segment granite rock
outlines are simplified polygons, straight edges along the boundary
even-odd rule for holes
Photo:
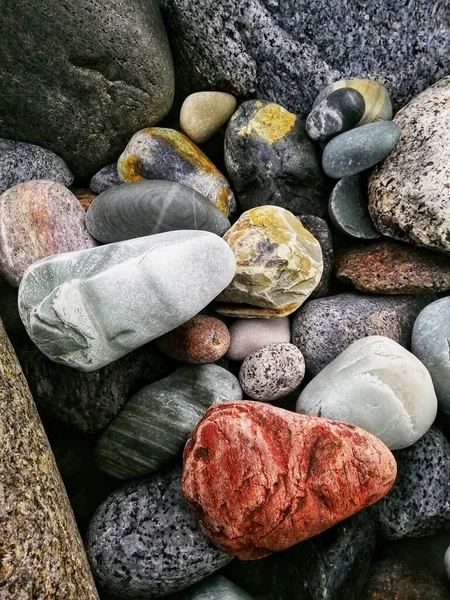
[[[313,215],[302,215],[300,218],[303,226],[316,238],[320,245],[322,250],[323,268],[322,276],[317,286],[310,296],[313,298],[327,295],[331,275],[334,261],[334,253],[332,236],[327,221],[320,217]]]
[[[199,583],[171,597],[170,600],[252,600],[252,597],[245,591],[221,575],[217,574],[211,576]]]
[[[232,280],[235,270],[234,256],[227,243],[212,233],[201,231],[172,231],[45,259],[31,266],[26,272],[21,283],[18,300],[20,316],[31,338],[43,353],[56,362],[84,371],[95,371],[187,321],[212,301]]]
[[[189,95],[183,102],[180,113],[180,125],[183,132],[192,140],[198,144],[204,143],[214,135],[230,118],[236,109],[237,103],[235,98],[230,94],[213,91],[204,91]]]
[[[381,235],[375,227],[371,219],[368,209],[368,201],[365,192],[365,182],[361,181],[361,176],[358,174],[343,179],[338,182],[331,193],[328,206],[328,211],[330,219],[336,228],[341,232],[350,237],[360,239],[372,239],[379,238]]]
[[[89,187],[94,193],[99,194],[111,188],[122,184],[123,183],[119,175],[117,167],[117,163],[112,163],[103,167],[91,178]]]
[[[229,327],[230,337],[230,345],[226,355],[227,358],[234,361],[243,361],[250,354],[266,345],[277,343],[290,343],[291,334],[290,323],[288,317],[281,317],[276,319],[239,319],[233,320]]]
[[[250,100],[240,105],[229,122],[225,138],[225,164],[240,204],[244,210],[263,205],[273,205],[280,206],[297,214],[315,214],[323,217],[326,211],[326,200],[328,196],[328,185],[321,169],[318,151],[306,134],[304,122],[298,117],[281,106],[266,100]]]
[[[314,106],[306,121],[306,131],[311,139],[318,142],[326,142],[338,135],[354,127],[362,118],[365,112],[365,101],[363,96],[355,89],[348,87],[343,87],[328,94],[319,102]]]

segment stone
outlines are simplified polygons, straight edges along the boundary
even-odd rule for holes
[[[442,254],[389,240],[384,240],[359,247],[350,247],[337,254],[335,264],[336,276],[338,280],[350,285],[363,292],[390,294],[417,294],[431,292],[442,292],[450,289],[450,258]]]
[[[6,190],[18,184],[32,180],[48,180],[57,182],[69,187],[73,181],[73,176],[65,162],[50,150],[31,144],[0,138],[0,189]]]
[[[450,519],[450,483],[448,477],[450,466],[450,444],[442,432],[432,427],[412,446],[396,453],[397,467],[397,478],[389,494],[373,507],[373,515],[383,536],[389,539],[400,539],[406,537],[418,537],[431,536],[449,527]]]
[[[236,274],[233,280],[217,299],[221,304],[215,307],[220,314],[249,318],[254,317],[276,317],[288,315],[296,310],[308,297],[319,283],[323,270],[322,251],[318,242],[290,212],[280,207],[264,206],[245,211],[223,238],[233,250],[236,261]]]
[[[448,13],[446,3],[436,4],[432,11],[428,0],[418,0],[413,3],[357,3],[347,0],[338,4],[323,0],[300,4],[294,0],[279,2],[268,0],[233,0],[213,5],[200,0],[163,0],[162,5],[169,32],[179,84],[190,92],[205,89],[220,89],[241,97],[257,96],[271,99],[304,116],[308,113],[315,98],[324,86],[336,80],[361,77],[378,80],[386,84],[396,107],[404,104],[423,89],[450,71]]]
[[[333,241],[329,226],[326,220],[320,217],[313,215],[301,215],[300,219],[304,227],[316,238],[320,245],[322,250],[323,268],[322,276],[317,286],[311,294],[311,298],[323,296],[328,294],[329,281],[331,276],[334,259]]]
[[[180,125],[182,130],[191,140],[197,144],[203,143],[210,139],[230,118],[236,109],[237,103],[235,98],[230,94],[214,91],[203,91],[189,95],[183,102],[180,113]]]
[[[204,579],[229,562],[232,558],[215,547],[201,530],[196,518],[183,497],[181,487],[181,470],[177,468],[139,481],[130,483],[114,492],[101,504],[90,523],[86,543],[87,552],[95,578],[101,589],[119,598],[133,600],[161,597],[188,587]]]
[[[195,364],[212,363],[222,358],[229,348],[230,342],[230,334],[227,327],[223,322],[216,318],[204,315],[197,315],[179,327],[156,339],[155,342],[158,348],[166,355],[177,360],[191,364]]]
[[[402,128],[402,138],[393,152],[384,162],[375,169],[369,181],[369,210],[376,227],[384,235],[430,248],[450,253],[450,213],[448,206],[450,175],[450,75],[416,97],[396,115],[394,121]]]
[[[353,342],[364,337],[378,335],[390,338],[408,350],[410,349],[411,334],[417,316],[430,300],[426,296],[414,295],[399,295],[390,297],[379,295],[362,295],[354,293],[344,293],[324,298],[311,300],[300,308],[295,314],[292,321],[292,343],[296,345],[303,354],[308,375],[315,376],[331,362]]]
[[[42,0],[38,6],[28,1],[4,8],[0,30],[0,54],[2,58],[2,83],[0,97],[1,135],[6,138],[37,144],[53,151],[65,161],[78,178],[89,178],[104,165],[116,160],[131,135],[140,128],[156,124],[170,111],[174,93],[174,75],[170,49],[157,1],[153,0],[143,3],[137,0],[80,0],[75,11],[71,0]],[[29,28],[30,22],[34,25],[23,40],[23,32]],[[27,52],[16,52],[25,42]]]
[[[387,157],[395,147],[401,135],[401,130],[398,124],[390,121],[377,121],[343,133],[332,139],[325,147],[322,158],[322,166],[325,173],[330,177],[338,179],[348,177],[369,169]]]
[[[253,600],[249,594],[221,575],[214,574],[201,582],[174,596],[172,600]]]
[[[350,237],[360,239],[365,239],[369,240],[379,238],[381,234],[374,226],[368,210],[368,202],[360,175],[358,174],[340,180],[333,189],[329,199],[328,210],[330,219],[336,228],[341,232]]]
[[[99,194],[111,188],[122,184],[123,183],[119,175],[116,161],[103,167],[91,178],[89,186],[94,193]]]
[[[209,231],[222,237],[231,226],[227,217],[208,200],[193,189],[178,183],[169,181],[140,181],[142,182],[124,184],[107,190],[96,197],[87,210],[86,225],[91,235],[100,242],[109,243],[171,231],[184,229]]]
[[[430,427],[436,417],[437,409],[437,400],[430,375],[422,363],[411,353],[391,339],[381,336],[369,336],[354,342],[320,372],[302,391],[297,402],[296,411],[307,415],[318,416],[354,424],[377,436],[392,450],[404,448],[414,444]]]
[[[360,92],[353,88],[343,87],[334,91],[327,95],[318,103],[313,108],[306,121],[306,131],[311,139],[318,142],[327,142],[337,135],[353,128],[362,118],[365,112],[365,102],[364,98]]]
[[[228,174],[236,191],[240,206],[245,210],[264,205],[280,206],[297,214],[312,214],[323,216],[326,212],[326,203],[329,193],[328,184],[321,168],[318,151],[306,134],[304,122],[298,117],[283,107],[267,100],[249,100],[240,105],[228,124],[225,139],[225,162]]]
[[[97,443],[95,452],[97,465],[105,472],[120,479],[126,479],[140,476],[161,470],[182,455],[184,446],[191,432],[209,407],[222,400],[241,400],[243,396],[242,390],[236,377],[225,369],[216,365],[183,366],[164,379],[148,385],[135,394],[105,430]]]
[[[75,195],[79,202],[83,210],[86,212],[88,208],[95,198],[96,198],[97,194],[93,193],[89,188],[71,188],[70,191]]]
[[[227,216],[236,211],[236,202],[233,193],[227,180],[201,150],[185,135],[173,129],[158,127],[152,127],[137,132],[132,137],[118,161],[118,171],[122,180],[127,183],[135,183],[145,179],[174,181],[193,189],[207,198],[215,206]]]
[[[276,319],[239,319],[233,320],[229,326],[230,338],[230,346],[225,356],[232,361],[242,361],[250,354],[266,345],[277,343],[289,343],[291,336],[289,317],[281,317]]]
[[[295,345],[288,343],[275,343],[263,347],[248,355],[243,362],[239,372],[239,380],[245,394],[252,399],[263,401],[271,401],[286,396],[297,388],[303,380],[305,369],[304,357]]]
[[[210,408],[192,433],[185,447],[182,485],[184,494],[199,519],[203,529],[218,547],[242,560],[253,560],[287,548],[317,534],[381,498],[391,488],[396,472],[395,460],[387,448],[378,438],[358,428],[341,423],[300,415],[264,403],[242,401],[222,403]]]
[[[31,266],[22,279],[18,298],[19,312],[28,334],[41,351],[54,361],[87,372],[101,368],[185,322],[209,304],[232,280],[235,270],[234,256],[227,243],[212,233],[201,231],[172,231],[45,259]]]
[[[84,213],[77,199],[63,184],[50,181],[38,180],[25,182],[12,187],[0,196],[0,273],[13,285],[18,286],[25,271],[31,264],[45,257],[67,252],[92,248],[97,245],[86,230]]]

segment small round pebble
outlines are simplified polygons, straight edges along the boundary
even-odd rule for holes
[[[338,230],[352,238],[363,239],[373,239],[377,238],[381,235],[374,226],[368,210],[368,202],[363,191],[361,176],[359,174],[343,179],[336,184],[330,196],[328,208],[329,216],[332,222]]]
[[[180,113],[180,125],[183,132],[192,140],[198,144],[204,143],[214,135],[229,119],[236,109],[237,103],[235,98],[231,94],[215,91],[205,91],[192,94],[187,97],[183,103]]]
[[[107,165],[98,171],[91,179],[90,184],[90,188],[94,193],[99,194],[105,191],[110,188],[123,184],[118,172],[117,163],[113,163],[108,165]]]
[[[281,317],[272,319],[237,319],[233,321],[229,327],[230,337],[230,345],[226,355],[227,358],[234,361],[243,361],[248,355],[264,346],[280,342],[289,343],[291,336],[289,317]]]
[[[285,396],[297,388],[303,379],[305,371],[305,365],[302,353],[291,343],[277,343],[265,346],[247,356],[240,369],[239,379],[244,392],[251,398],[262,401],[271,401]]]
[[[341,88],[333,92],[327,96],[320,102],[314,106],[306,121],[306,130],[310,138],[315,141],[322,142],[326,142],[337,135],[350,129],[356,125],[364,115],[365,109],[365,102],[361,93],[354,89],[350,88]]]

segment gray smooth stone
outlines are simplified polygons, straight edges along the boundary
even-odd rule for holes
[[[115,162],[104,167],[97,172],[91,179],[89,187],[94,193],[99,194],[113,187],[124,184],[120,178],[117,167],[117,163]]]
[[[207,232],[186,230],[169,232],[94,248],[89,250],[62,254],[39,261],[28,268],[23,277],[18,296],[19,313],[30,337],[43,353],[56,362],[85,371],[95,371],[187,321],[211,302],[232,281],[236,268],[234,255],[228,244],[217,235]]]
[[[175,182],[154,180],[124,184],[104,192],[95,198],[88,208],[86,216],[86,226],[91,235],[100,242],[109,243],[175,230],[204,230],[223,236],[231,226],[227,216],[196,190]]]
[[[169,600],[252,600],[252,596],[220,574],[215,574],[186,590],[178,594],[171,596]]]
[[[368,201],[363,191],[361,176],[358,174],[353,176],[345,178],[338,182],[331,193],[328,206],[328,211],[330,219],[337,229],[350,237],[360,239],[376,239],[381,235],[374,226],[368,210]]]
[[[388,156],[395,147],[401,136],[401,130],[398,124],[390,121],[380,121],[368,124],[341,134],[330,141],[325,147],[322,158],[322,168],[329,177],[339,179],[351,176],[370,168]]]
[[[121,600],[145,600],[159,597],[179,591],[204,579],[229,562],[233,558],[214,546],[202,531],[197,519],[184,498],[181,487],[181,468],[176,469],[139,481],[131,483],[111,494],[97,510],[89,526],[86,543],[86,549],[95,578],[101,589]]]
[[[308,135],[312,140],[320,142],[326,142],[338,135],[352,128],[360,121],[364,114],[365,110],[365,103],[364,98],[361,93],[354,89],[350,88],[342,88],[335,91],[328,95],[316,105],[313,108],[306,120],[306,130]]]

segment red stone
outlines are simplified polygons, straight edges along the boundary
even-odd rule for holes
[[[284,549],[319,533],[383,497],[390,490],[396,475],[396,462],[390,451],[378,438],[359,428],[348,424],[294,413],[263,403],[246,401],[242,402],[224,402],[210,408],[191,434],[184,450],[183,491],[191,507],[199,518],[204,531],[220,549],[243,560],[257,559]]]

